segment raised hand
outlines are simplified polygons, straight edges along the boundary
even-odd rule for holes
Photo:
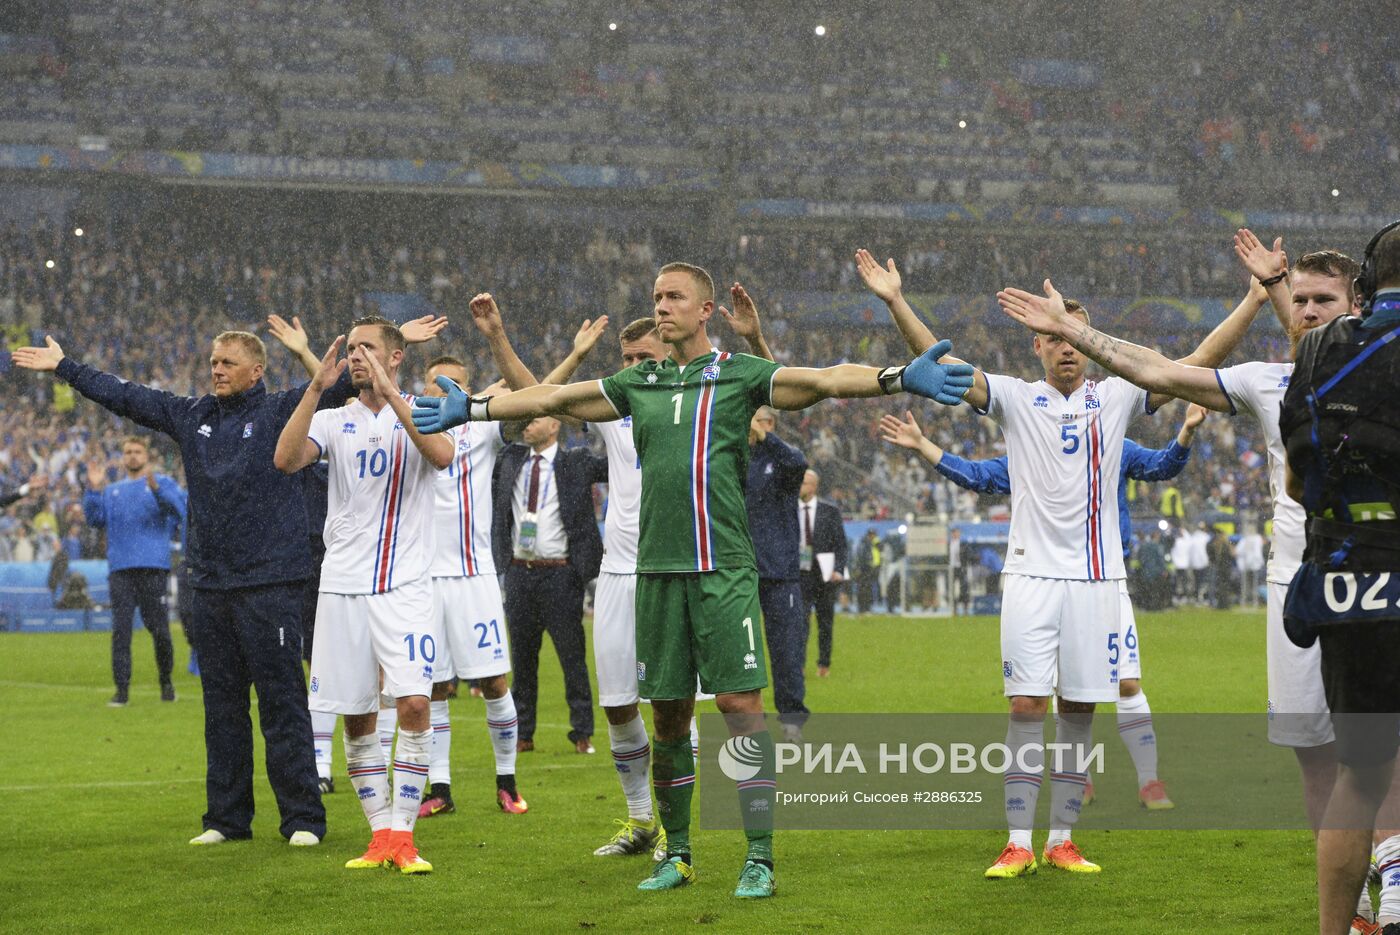
[[[861,248],[856,251],[855,258],[857,271],[868,288],[878,297],[887,303],[902,295],[902,279],[892,258],[887,260],[887,265],[882,267],[868,250]]]
[[[270,314],[267,319],[269,333],[295,355],[299,355],[309,350],[309,339],[298,317],[294,316],[290,324],[278,314]]]
[[[913,450],[919,450],[924,438],[922,431],[911,412],[905,411],[903,419],[890,414],[883,415],[878,426],[882,434],[882,440],[903,447]]]
[[[595,320],[584,319],[573,340],[573,354],[580,360],[584,359],[593,349],[603,333],[609,321],[608,316],[604,315]]]
[[[105,486],[107,481],[107,477],[105,465],[100,460],[94,460],[87,463],[86,476],[88,489],[95,490],[99,490]]]
[[[398,394],[399,390],[376,355],[360,348],[361,353],[372,376],[374,392],[386,400]]]
[[[996,298],[1003,311],[1035,332],[1042,334],[1056,334],[1059,326],[1070,317],[1066,311],[1063,298],[1048,278],[1044,282],[1045,296],[1038,296],[1020,289],[1008,287],[997,293]]]
[[[480,397],[494,397],[508,394],[511,391],[507,383],[504,379],[500,379],[491,384],[479,391],[476,395]]]
[[[731,287],[731,298],[734,308],[732,312],[723,306],[719,306],[719,311],[736,335],[751,340],[761,334],[761,323],[755,303],[741,284],[736,282]]]
[[[1288,271],[1288,260],[1281,237],[1276,238],[1271,249],[1265,246],[1253,232],[1246,228],[1240,228],[1233,237],[1234,251],[1241,263],[1256,280],[1268,280]]]
[[[158,486],[156,468],[154,462],[148,462],[146,467],[142,475],[149,489],[154,493],[158,490]]]
[[[36,371],[53,371],[64,358],[64,353],[60,345],[51,336],[45,335],[46,346],[41,348],[29,346],[15,349],[11,354],[13,363],[21,368]]]
[[[434,338],[444,330],[450,321],[444,316],[437,316],[429,314],[406,322],[400,326],[400,331],[407,344],[414,344],[425,343]]]
[[[1207,414],[1207,410],[1198,404],[1194,403],[1190,403],[1187,408],[1187,412],[1183,424],[1183,428],[1193,431],[1203,422]]]
[[[488,338],[502,334],[504,330],[502,318],[497,304],[490,293],[480,293],[472,299],[469,306],[474,322],[479,330]]]
[[[349,364],[349,359],[336,360],[346,336],[342,335],[336,338],[323,357],[319,368],[311,382],[311,388],[319,392],[326,390],[336,383]]]
[[[953,406],[960,404],[964,395],[971,389],[974,383],[974,367],[963,362],[944,364],[938,361],[952,350],[951,341],[944,339],[935,344],[904,368],[901,378],[902,387],[906,392],[934,400],[942,404]]]
[[[469,421],[471,398],[459,387],[445,376],[439,375],[435,381],[447,395],[443,397],[420,396],[415,399],[412,411],[412,420],[417,431],[423,434],[438,433]]]

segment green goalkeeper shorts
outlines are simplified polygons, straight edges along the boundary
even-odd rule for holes
[[[721,569],[703,573],[638,573],[636,595],[636,640],[638,687],[641,697],[656,700],[690,698],[695,694],[697,675],[702,692],[718,694],[760,690],[767,685],[757,572],[751,569]]]

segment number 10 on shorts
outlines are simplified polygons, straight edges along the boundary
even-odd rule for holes
[[[415,662],[420,657],[425,663],[432,663],[435,658],[435,642],[431,634],[415,634],[409,633],[402,638],[408,649],[408,658],[410,662]]]

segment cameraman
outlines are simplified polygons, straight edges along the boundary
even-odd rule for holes
[[[1333,718],[1339,769],[1318,836],[1317,857],[1321,933],[1346,933],[1367,874],[1373,825],[1390,786],[1400,731],[1400,699],[1396,699],[1394,673],[1400,670],[1400,492],[1400,410],[1393,404],[1400,384],[1400,256],[1400,221],[1380,230],[1370,243],[1355,288],[1364,310],[1361,318],[1343,316],[1305,335],[1297,347],[1294,372],[1282,406],[1280,424],[1288,455],[1288,493],[1304,506],[1309,517],[1305,560],[1289,587],[1284,624],[1291,640],[1303,648],[1320,638],[1323,686]]]

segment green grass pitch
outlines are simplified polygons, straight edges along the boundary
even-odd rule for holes
[[[577,932],[811,932],[818,931],[1144,933],[1310,930],[1315,911],[1312,840],[1306,832],[1085,831],[1075,838],[1105,873],[1087,878],[1043,870],[1032,878],[994,882],[980,876],[1005,842],[1002,832],[785,832],[776,838],[777,898],[744,904],[731,896],[743,852],[739,832],[695,832],[697,885],[675,893],[641,894],[634,887],[650,868],[644,858],[602,859],[591,855],[625,811],[606,745],[605,720],[597,713],[596,756],[579,756],[567,742],[562,680],[552,652],[543,653],[537,752],[521,756],[517,775],[531,811],[525,816],[505,816],[494,807],[491,758],[480,699],[453,700],[453,784],[458,813],[419,822],[418,844],[437,872],[422,878],[341,869],[369,837],[336,741],[337,792],[327,798],[329,834],[320,848],[290,849],[281,838],[258,747],[254,840],[211,848],[190,848],[204,807],[202,717],[197,681],[177,667],[178,704],[159,703],[149,639],[138,631],[131,706],[117,711],[104,707],[111,689],[106,634],[0,635],[0,750],[0,824],[10,845],[0,869],[0,932]],[[839,617],[832,677],[818,680],[809,664],[808,705],[816,712],[1002,712],[997,623],[992,618],[922,619]],[[1147,690],[1155,711],[1252,712],[1261,710],[1265,696],[1263,614],[1195,611],[1140,615]],[[1164,743],[1160,772],[1171,785],[1173,751]]]

